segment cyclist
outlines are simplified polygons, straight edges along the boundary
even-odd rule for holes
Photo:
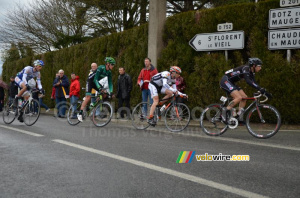
[[[253,87],[260,91],[263,94],[269,95],[264,88],[260,87],[255,80],[255,73],[259,72],[263,63],[262,62],[259,58],[249,58],[248,63],[247,65],[243,65],[239,67],[226,71],[220,82],[220,87],[233,97],[233,99],[229,104],[228,106],[223,108],[221,117],[223,122],[227,124],[230,117],[230,111],[235,105],[239,103],[239,110],[237,114],[239,117],[238,119],[241,124],[243,124],[242,116],[244,111],[244,108],[246,104],[246,100],[242,100],[242,98],[246,98],[247,96],[243,90],[239,87],[234,84],[244,78],[247,83],[248,84]]]
[[[95,70],[90,73],[87,80],[86,87],[86,95],[85,99],[82,104],[80,110],[79,114],[77,116],[79,121],[82,122],[83,120],[83,115],[82,117],[83,111],[88,103],[90,102],[91,98],[91,93],[92,89],[94,89],[101,93],[103,87],[104,86],[100,84],[99,81],[107,76],[109,88],[109,96],[110,98],[113,91],[112,76],[112,75],[111,71],[116,63],[114,58],[110,57],[106,57],[105,60],[105,65],[101,65]]]
[[[186,97],[187,95],[180,92],[176,89],[176,86],[175,79],[180,76],[181,70],[178,66],[171,66],[170,71],[171,72],[165,71],[157,74],[152,77],[149,84],[149,88],[153,102],[153,103],[150,110],[150,114],[148,118],[148,123],[153,126],[156,124],[153,116],[155,109],[159,102],[159,98],[158,95],[159,93],[166,94],[166,96],[162,99],[166,99],[172,97],[173,94],[180,95]],[[167,101],[161,101],[160,105],[164,104]]]
[[[44,62],[41,60],[35,60],[33,64],[34,66],[35,67],[30,66],[26,66],[22,71],[17,74],[15,78],[15,82],[19,87],[21,89],[19,93],[17,94],[14,102],[14,106],[17,107],[18,99],[21,99],[23,94],[27,90],[29,91],[31,88],[28,83],[29,80],[33,78],[37,78],[38,89],[39,89],[41,93],[44,93],[43,89],[42,91],[42,86],[40,78],[41,77],[40,72],[44,65]],[[20,112],[18,119],[21,122],[23,122],[23,112]],[[27,101],[29,97],[29,94],[28,96],[24,96],[24,100]]]

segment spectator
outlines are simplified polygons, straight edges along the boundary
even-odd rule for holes
[[[53,87],[55,87],[55,97],[58,114],[58,117],[64,118],[65,117],[66,105],[66,98],[70,97],[69,96],[69,83],[68,79],[66,75],[64,75],[64,71],[62,69],[57,73],[59,73],[59,77],[55,79],[53,83]]]
[[[179,75],[176,79],[176,86],[177,90],[181,92],[181,93],[185,93],[184,90],[186,88],[186,84],[183,77]],[[176,101],[179,103],[184,103],[184,101],[187,100],[179,96],[177,96]]]
[[[138,79],[137,83],[140,87],[142,91],[142,101],[144,102],[148,102],[148,97],[151,105],[153,103],[153,99],[151,98],[151,94],[149,89],[148,88],[149,83],[151,78],[156,74],[158,73],[157,69],[151,64],[151,59],[149,58],[145,58],[144,62],[145,66],[141,71],[138,77]],[[144,109],[145,115],[147,112],[147,107],[145,104]]]
[[[14,101],[16,94],[17,96],[18,91],[18,87],[15,82],[15,78],[16,77],[12,76],[10,78],[9,94],[9,100],[10,104]]]
[[[70,102],[72,106],[72,115],[71,119],[77,119],[76,111],[77,103],[79,99],[80,95],[80,87],[79,76],[76,76],[75,73],[72,73],[71,76],[70,94]]]
[[[50,110],[50,109],[47,105],[43,103],[43,97],[44,97],[45,93],[45,91],[43,95],[43,96],[40,97],[38,99],[41,109],[42,107],[46,109],[46,112],[49,112]]]
[[[95,74],[96,70],[97,70],[98,66],[96,63],[92,63],[91,65],[91,69],[89,75],[89,77]],[[91,99],[91,103],[95,103],[96,101],[96,92],[98,92],[94,89],[92,89],[91,92],[91,97],[92,95]]]
[[[5,93],[4,88],[0,86],[0,112],[2,112],[4,103]]]
[[[55,98],[55,90],[56,90],[54,86],[52,88],[51,100],[54,100]],[[60,77],[59,76],[59,73],[56,73],[56,78]]]
[[[125,74],[125,69],[124,67],[120,67],[119,70],[119,75],[117,83],[117,92],[116,96],[119,100],[118,107],[118,111],[120,115],[120,118],[124,118],[123,104],[125,101],[125,103],[127,118],[130,119],[130,93],[132,89],[132,81],[130,76],[126,73]]]

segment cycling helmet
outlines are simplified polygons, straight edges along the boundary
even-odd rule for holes
[[[109,63],[113,65],[115,65],[116,62],[114,58],[110,57],[106,57],[105,59],[105,63]]]
[[[250,66],[257,65],[255,66],[259,65],[262,65],[263,64],[261,60],[258,58],[249,58],[248,62]]]
[[[172,66],[171,65],[170,72],[174,72],[174,71],[179,74],[181,73],[181,69],[177,66]]]
[[[44,66],[44,62],[41,60],[35,60],[34,62],[34,66],[42,66],[43,67]]]

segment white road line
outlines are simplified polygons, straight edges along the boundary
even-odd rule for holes
[[[253,145],[269,147],[274,148],[290,150],[295,151],[300,151],[300,147],[286,146],[275,144],[267,143],[255,142],[247,140],[238,139],[222,137],[217,136],[217,137],[204,136],[196,134],[176,133],[167,130],[163,131],[160,131],[156,129],[147,129],[147,130],[159,132],[172,134],[173,135],[178,135],[194,137],[209,139],[216,140],[232,142],[239,143],[249,144]]]
[[[10,127],[4,125],[0,125],[0,127],[11,130],[15,131],[29,135],[37,137],[41,137],[45,135],[43,135],[31,132],[16,128]]]
[[[173,170],[165,168],[151,164],[136,160],[117,155],[103,151],[87,147],[62,140],[56,139],[52,140],[52,141],[66,145],[93,153],[107,157],[117,160],[125,162],[138,166],[156,171],[177,177],[183,179],[191,181],[196,183],[214,188],[220,190],[235,194],[240,196],[247,197],[267,197],[261,195],[244,190],[219,183],[208,180],[198,177],[180,172]]]

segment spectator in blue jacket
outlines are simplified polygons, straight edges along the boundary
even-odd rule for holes
[[[58,117],[64,118],[65,117],[66,105],[66,100],[69,96],[69,81],[66,75],[64,75],[64,71],[62,69],[58,71],[59,75],[53,82],[53,87],[55,87],[55,95],[56,105],[58,113]]]

